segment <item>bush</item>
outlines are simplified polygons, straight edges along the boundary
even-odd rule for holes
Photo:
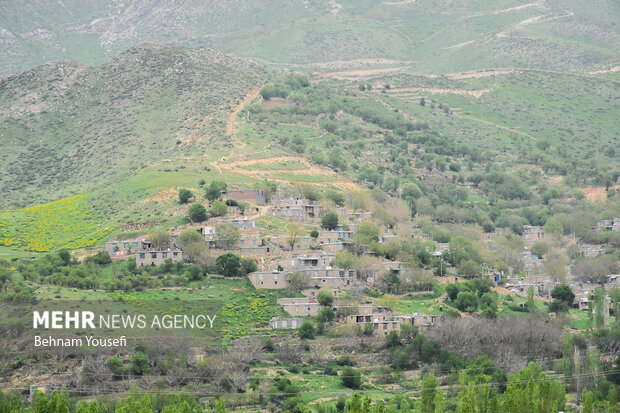
[[[184,188],[181,188],[179,191],[178,195],[179,201],[182,204],[186,204],[193,195],[192,191],[189,190]]]
[[[329,322],[333,321],[334,317],[334,313],[332,309],[328,307],[324,307],[326,308],[321,309],[318,315],[318,319],[323,322]]]
[[[341,382],[343,386],[352,389],[360,389],[362,382],[361,376],[361,372],[350,367],[345,367],[342,372],[341,377]]]
[[[303,339],[314,339],[315,329],[314,325],[311,321],[307,320],[302,323],[302,324],[298,330],[299,337]]]
[[[189,212],[189,217],[191,221],[196,222],[202,222],[208,219],[206,208],[201,204],[197,203],[195,203],[190,207]]]
[[[321,222],[321,226],[325,229],[329,230],[333,230],[337,228],[339,219],[337,213],[333,212],[328,212],[322,217]]]
[[[331,292],[327,291],[320,291],[318,295],[318,301],[321,306],[327,307],[331,307],[333,303],[334,299],[334,298]]]
[[[551,293],[551,297],[557,300],[564,302],[569,308],[573,304],[575,296],[572,290],[569,286],[565,284],[561,284],[554,287]]]
[[[346,356],[341,356],[340,358],[336,360],[336,364],[340,366],[353,366],[354,364],[353,362],[348,355],[344,355]]]
[[[241,261],[240,257],[233,253],[226,253],[217,257],[216,262],[216,273],[229,277],[240,276]]]
[[[110,370],[114,376],[116,378],[120,378],[125,371],[124,367],[123,362],[120,358],[116,356],[111,356],[106,363],[106,365]]]
[[[315,239],[318,238],[319,234],[320,233],[316,230],[312,230],[310,233],[310,236]]]
[[[241,258],[240,263],[240,273],[244,275],[254,272],[258,270],[258,266],[256,262],[253,258]]]
[[[466,291],[462,291],[458,293],[458,294],[456,299],[454,303],[457,308],[462,311],[473,312],[477,311],[478,305],[478,299],[475,293],[470,292]]]
[[[148,357],[146,354],[139,352],[132,355],[131,360],[131,369],[134,374],[140,376],[148,372],[150,368],[150,365]]]

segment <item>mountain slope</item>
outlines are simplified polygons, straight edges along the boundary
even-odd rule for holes
[[[246,60],[207,50],[176,49],[145,44],[128,50],[106,64],[90,67],[68,62],[51,63],[29,72],[3,79],[0,83],[0,150],[7,156],[0,166],[0,208],[18,207],[52,201],[116,179],[124,174],[166,158],[215,147],[213,140],[224,135],[227,115],[248,90],[259,86],[267,76],[266,70]]]
[[[146,41],[194,47],[210,47],[251,57],[277,65],[298,65],[302,68],[323,71],[356,69],[360,66],[392,71],[405,70],[421,73],[443,73],[495,67],[520,67],[575,71],[610,69],[618,65],[620,54],[618,23],[620,4],[611,0],[540,0],[532,2],[512,0],[466,2],[455,0],[378,1],[374,0],[307,0],[302,2],[253,0],[200,1],[196,0],[135,0],[122,3],[114,0],[44,0],[28,4],[15,0],[0,3],[0,57],[5,64],[0,69],[0,76],[31,68],[48,61],[69,58],[88,63],[100,62],[133,45]]]

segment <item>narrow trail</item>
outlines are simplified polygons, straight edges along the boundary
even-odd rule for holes
[[[258,96],[263,86],[261,85],[244,98],[229,116],[227,122],[226,134],[230,136],[233,134],[235,120],[237,115],[244,109],[244,107]]]

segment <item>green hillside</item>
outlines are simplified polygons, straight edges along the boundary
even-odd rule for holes
[[[246,1],[232,0],[212,2],[169,0],[160,2],[97,0],[80,1],[70,0],[45,0],[26,4],[15,0],[0,3],[0,57],[4,63],[0,69],[0,76],[32,68],[49,61],[68,58],[87,63],[102,62],[124,49],[145,41],[193,47],[210,47],[254,58],[269,63],[328,72],[371,68],[390,72],[401,70],[423,73],[444,73],[498,67],[522,67],[574,71],[587,71],[609,69],[618,65],[620,39],[617,26],[619,3],[609,0],[549,0],[533,2],[510,0],[495,1],[479,0],[465,3],[453,0],[382,1],[370,0],[310,0],[302,2],[251,0]]]
[[[248,91],[260,85],[266,77],[267,71],[246,60],[205,50],[177,49],[148,45],[128,50],[106,64],[90,67],[68,62],[59,62],[45,65],[32,71],[3,79],[0,83],[0,128],[2,135],[1,146],[6,161],[0,165],[0,208],[16,208],[52,201],[97,187],[105,187],[138,175],[140,169],[166,158],[215,149],[213,141],[224,135],[227,116]]]

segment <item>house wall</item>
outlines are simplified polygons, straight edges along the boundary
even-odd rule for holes
[[[169,258],[174,262],[183,261],[183,254],[181,250],[144,250],[136,253],[136,262],[137,266],[158,266],[164,263],[165,260]]]
[[[286,298],[278,299],[277,303],[281,305],[284,311],[293,316],[316,316],[321,308],[320,304],[313,299],[309,299],[304,297],[305,298]]]

